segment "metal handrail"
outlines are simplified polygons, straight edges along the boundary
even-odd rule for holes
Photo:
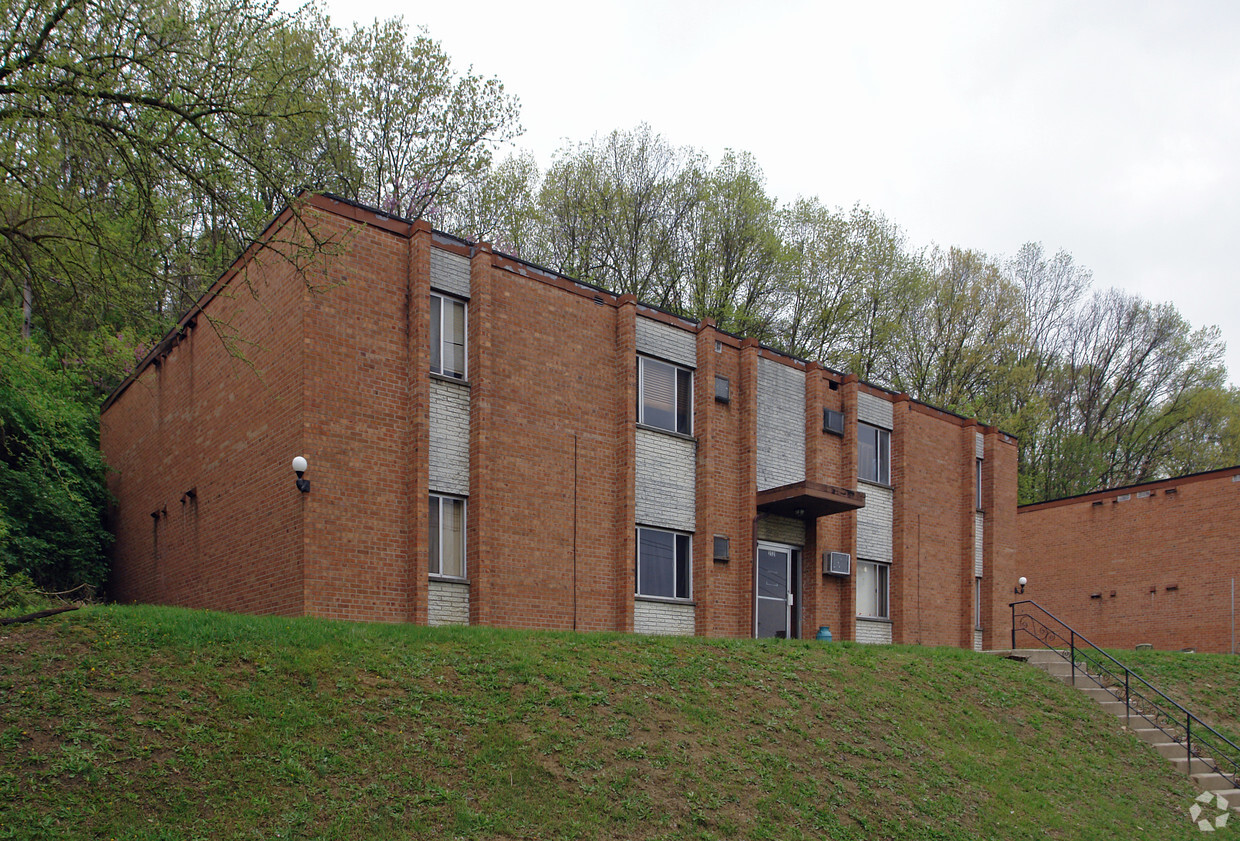
[[[1135,706],[1137,714],[1174,741],[1185,744],[1188,771],[1191,775],[1193,759],[1197,759],[1231,782],[1233,786],[1240,787],[1240,747],[1208,725],[1195,715],[1058,617],[1032,600],[1022,600],[1008,604],[1012,611],[1012,648],[1016,649],[1017,632],[1022,631],[1071,663],[1072,684],[1076,685],[1078,656],[1086,665],[1080,667],[1081,674],[1119,700],[1118,688],[1103,683],[1099,678],[1105,675],[1118,685],[1119,675],[1093,654],[1099,654],[1123,673],[1123,696],[1126,717],[1129,723]],[[1017,613],[1017,607],[1030,605],[1059,625],[1067,636],[1029,612]],[[1157,696],[1153,698],[1132,687],[1133,678]],[[1048,642],[1049,637],[1067,644],[1069,651],[1068,655]],[[1018,616],[1041,629],[1039,634],[1017,622]],[[1212,756],[1205,757],[1199,747],[1203,742],[1212,748]],[[1142,705],[1133,703],[1134,697],[1154,709],[1152,715],[1143,710]],[[1161,699],[1176,710],[1180,715],[1173,714],[1163,707],[1156,698]],[[1175,728],[1183,727],[1184,737],[1162,725],[1162,721]],[[1231,769],[1226,771],[1217,764],[1221,758]],[[1096,676],[1089,671],[1089,665],[1095,666]]]

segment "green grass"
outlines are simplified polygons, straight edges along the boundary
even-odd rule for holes
[[[1196,791],[1089,700],[1027,665],[959,650],[787,642],[653,639],[639,636],[540,633],[474,628],[440,629],[249,617],[154,607],[93,608],[0,630],[0,838],[236,839],[273,838],[388,839],[696,838],[752,839],[1197,838],[1186,812]]]
[[[1114,657],[1232,741],[1240,745],[1240,661],[1233,655],[1197,653],[1187,654],[1178,652],[1125,650],[1108,652]]]

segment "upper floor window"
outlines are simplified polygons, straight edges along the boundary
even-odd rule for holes
[[[859,479],[886,485],[890,485],[890,431],[862,423],[858,423],[858,433]]]
[[[431,373],[459,379],[466,379],[466,302],[433,293],[430,299]]]
[[[646,357],[639,357],[638,382],[639,423],[653,427],[687,435],[692,435],[692,405],[693,371],[664,362]]]

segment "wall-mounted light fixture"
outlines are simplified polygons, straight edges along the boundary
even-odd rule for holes
[[[297,475],[296,486],[299,491],[303,493],[308,493],[310,489],[310,481],[302,478],[308,467],[307,460],[301,456],[296,456],[292,462],[292,468]]]
[[[1027,581],[1026,577],[1023,576],[1018,579],[1017,585],[1014,589],[1014,594],[1023,594]]]

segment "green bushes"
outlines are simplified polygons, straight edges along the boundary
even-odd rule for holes
[[[0,322],[0,566],[6,574],[25,573],[37,587],[49,590],[64,590],[84,583],[99,586],[108,572],[105,551],[111,539],[103,524],[107,495],[103,461],[98,446],[98,415],[90,395],[73,371],[58,366],[21,339],[12,318]]]

